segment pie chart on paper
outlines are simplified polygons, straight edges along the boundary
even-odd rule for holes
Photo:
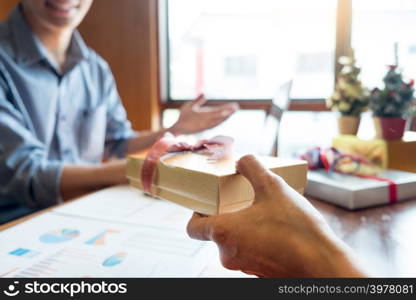
[[[113,267],[119,264],[123,261],[127,254],[123,252],[119,252],[121,253],[117,253],[109,257],[103,261],[102,265],[106,267]]]
[[[50,244],[57,243],[65,242],[73,239],[79,236],[80,235],[80,231],[75,229],[69,229],[63,228],[65,229],[57,229],[57,230],[46,233],[40,236],[39,240],[44,243]]]

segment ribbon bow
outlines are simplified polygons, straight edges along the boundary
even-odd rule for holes
[[[234,141],[233,138],[226,136],[217,136],[210,139],[203,139],[192,145],[183,142],[179,142],[174,135],[168,132],[151,147],[144,161],[141,174],[141,180],[144,192],[152,196],[154,196],[152,189],[152,185],[153,177],[157,163],[158,163],[161,157],[167,153],[192,151],[198,153],[208,155],[208,160],[220,160],[229,156],[232,154],[232,146]]]

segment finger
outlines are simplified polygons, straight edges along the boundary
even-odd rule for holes
[[[256,196],[260,196],[268,191],[268,190],[272,185],[273,181],[277,181],[276,180],[269,170],[264,167],[253,155],[246,155],[241,158],[237,163],[237,171],[248,179],[252,186],[255,192]],[[263,199],[263,197],[256,197],[256,201]]]
[[[204,121],[202,122],[201,120],[201,125],[202,125],[204,130],[213,128],[217,126],[223,122],[228,119],[229,116],[225,117],[221,117],[223,116],[216,118],[208,118]]]
[[[222,117],[211,119],[210,120],[206,122],[206,126],[208,128],[206,129],[215,127],[217,126],[228,119],[230,117],[228,116],[226,117]]]
[[[234,102],[230,102],[232,103],[227,103],[215,106],[214,107],[214,108],[218,108],[219,110],[226,109],[234,112],[238,110],[239,110],[240,107],[238,103]]]
[[[207,217],[202,215],[198,213],[194,213],[188,223],[187,228],[187,232],[190,237],[194,239],[208,241],[208,240],[212,240],[212,225],[214,217]]]
[[[211,109],[204,109],[200,111],[202,117],[207,120],[218,120],[223,121],[228,118],[235,112],[235,108],[231,107],[224,107],[226,108],[218,109],[219,108]]]
[[[228,114],[235,112],[239,109],[239,105],[236,103],[226,103],[226,104],[210,106],[204,107],[202,111],[207,112],[224,112],[224,110]]]
[[[207,122],[214,121],[214,122],[218,120],[222,121],[230,117],[232,113],[233,112],[227,111],[219,111],[217,112],[205,112],[201,113],[200,118],[201,122],[203,121],[201,120],[206,120]]]
[[[199,107],[204,105],[207,100],[206,99],[204,95],[204,94],[201,93],[196,99],[191,102],[192,107]]]

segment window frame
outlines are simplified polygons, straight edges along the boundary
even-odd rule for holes
[[[169,73],[170,59],[169,28],[169,21],[168,0],[158,0],[159,10],[159,74],[160,96],[160,107],[162,112],[166,109],[176,109],[180,107],[189,100],[173,100],[170,95],[170,71]],[[336,80],[336,75],[340,72],[341,66],[338,62],[339,57],[350,54],[351,44],[352,20],[352,0],[337,0],[336,23],[336,30],[334,64],[334,83]],[[291,99],[289,107],[290,111],[328,111],[324,98],[313,98],[309,99]],[[269,109],[272,103],[272,99],[249,99],[251,100],[233,99],[239,104],[242,109],[256,109],[265,110]],[[217,105],[231,101],[228,99],[217,99],[215,100],[207,101],[207,105]]]

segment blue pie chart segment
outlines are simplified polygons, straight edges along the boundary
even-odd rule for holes
[[[113,267],[119,264],[123,261],[126,256],[126,253],[122,252],[118,253],[109,257],[103,261],[102,265],[106,267]]]
[[[75,229],[67,229],[63,228],[65,229],[58,229],[54,231],[49,232],[42,235],[39,238],[41,242],[49,244],[66,242],[67,241],[71,240],[79,236],[80,235],[80,231]]]

